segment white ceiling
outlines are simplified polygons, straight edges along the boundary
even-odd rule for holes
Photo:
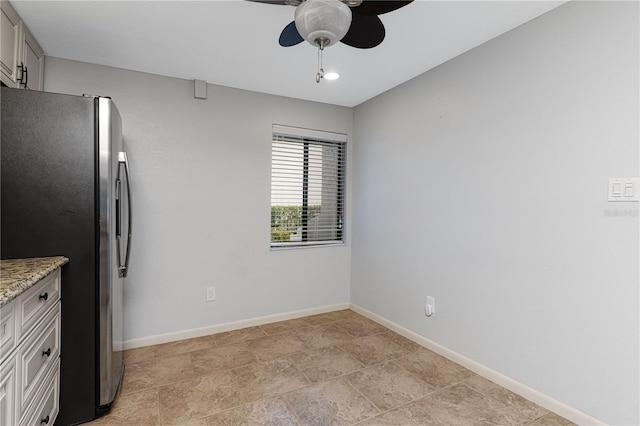
[[[256,3],[242,0],[212,1],[53,1],[12,0],[12,4],[43,48],[46,55],[181,78],[205,80],[210,83],[272,94],[346,106],[355,106],[387,90],[560,5],[566,1],[447,1],[417,0],[405,7],[380,16],[386,28],[386,38],[380,46],[365,51],[340,44],[327,48],[324,53],[324,71],[338,71],[342,77],[338,80],[316,83],[317,49],[305,42],[289,48],[280,47],[277,40],[281,31],[293,19],[294,7]]]

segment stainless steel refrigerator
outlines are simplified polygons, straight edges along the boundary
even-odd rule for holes
[[[127,273],[131,240],[131,197],[127,156],[123,146],[120,114],[111,99],[103,97],[65,95],[1,87],[1,125],[0,174],[1,198],[0,257],[4,259],[63,255],[71,260],[62,270],[61,297],[62,308],[60,409],[56,424],[76,424],[94,419],[109,410],[122,379],[123,371],[122,343],[123,339],[123,280]]]

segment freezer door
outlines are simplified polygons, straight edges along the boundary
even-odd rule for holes
[[[119,153],[123,151],[121,120],[118,110],[109,98],[95,98],[97,123],[99,187],[99,242],[100,246],[99,277],[99,382],[98,409],[107,409],[113,401],[121,381],[123,372],[123,356],[122,352],[123,332],[123,279],[119,271],[118,256],[118,248],[119,240],[117,236],[120,226],[118,222],[121,207],[118,195],[122,190],[119,180]]]

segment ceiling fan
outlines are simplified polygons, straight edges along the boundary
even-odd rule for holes
[[[414,0],[407,0],[403,1],[397,0],[388,1],[384,0],[248,0],[255,2],[271,4],[296,6],[294,15],[295,19],[282,30],[279,39],[279,44],[284,47],[294,46],[305,40],[318,48],[318,73],[315,78],[318,83],[325,76],[322,67],[322,52],[324,48],[340,42],[355,48],[366,49],[378,46],[385,39],[385,28],[378,15],[390,12],[405,6]]]

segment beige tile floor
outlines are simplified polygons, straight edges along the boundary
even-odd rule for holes
[[[440,356],[350,310],[345,310],[197,338],[125,351],[126,370],[121,390],[110,413],[91,424],[112,425],[447,425],[509,425],[564,426],[572,423]]]

